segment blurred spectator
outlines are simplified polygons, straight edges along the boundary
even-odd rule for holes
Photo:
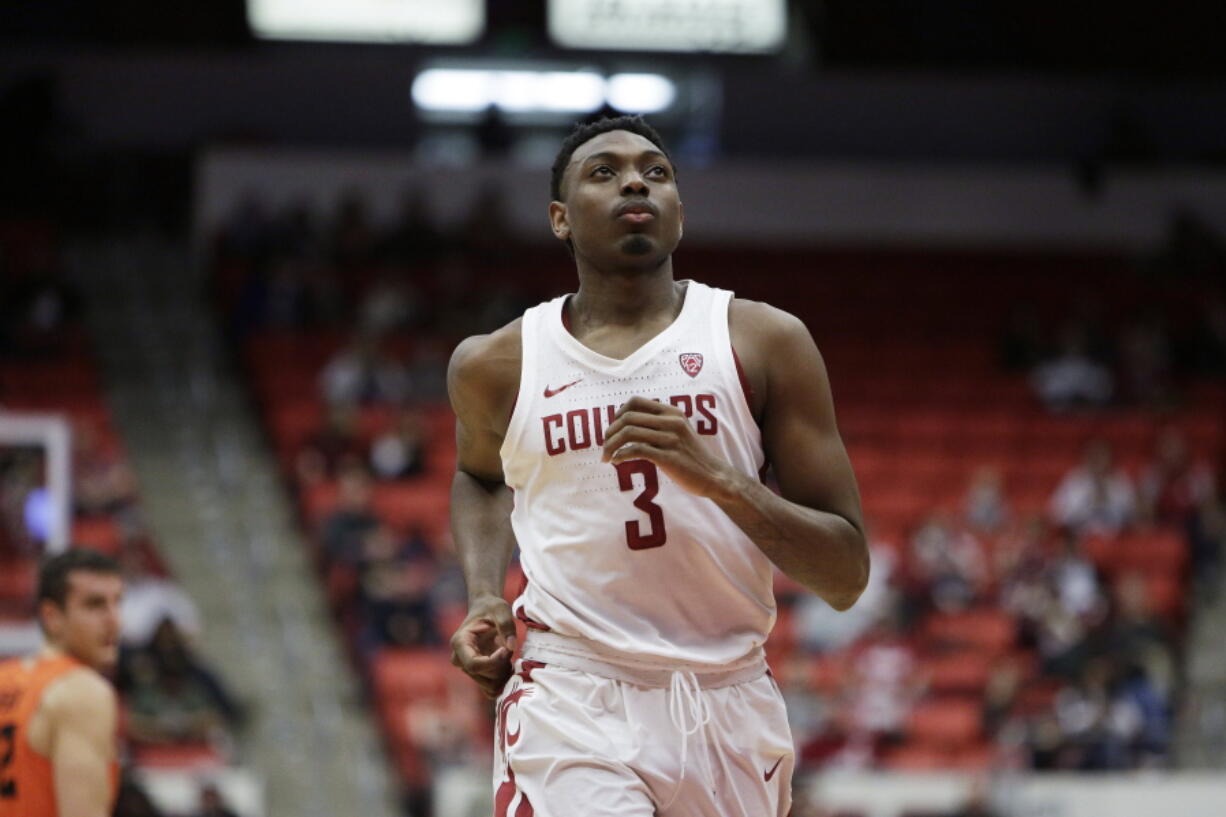
[[[1192,517],[1189,527],[1189,543],[1191,554],[1192,568],[1191,572],[1199,594],[1210,603],[1215,601],[1220,590],[1221,560],[1223,552],[1226,548],[1226,507],[1216,494],[1205,499]]]
[[[1193,331],[1188,355],[1190,368],[1195,372],[1203,376],[1226,377],[1226,298],[1220,293],[1215,293],[1204,299],[1200,321]]]
[[[801,650],[794,650],[773,671],[786,707],[797,754],[797,768],[805,768],[818,764],[840,744],[833,732],[837,727],[832,721],[832,704],[815,685],[816,662],[814,657]]]
[[[1065,687],[1057,695],[1054,712],[1064,740],[1057,765],[1064,769],[1085,771],[1119,769],[1125,766],[1125,726],[1112,716],[1111,665],[1106,659],[1098,658],[1087,663],[1076,683]]]
[[[985,735],[999,741],[1005,732],[1022,683],[1022,674],[1015,662],[1005,661],[993,667],[983,696],[983,730]]]
[[[23,242],[20,248],[5,247],[5,254],[0,257],[0,306],[0,351],[13,355],[40,356],[59,353],[65,340],[63,331],[79,312],[79,299],[76,293],[64,280],[61,264],[53,239],[47,238]]]
[[[160,574],[151,560],[145,543],[139,539],[129,538],[122,548],[120,555],[124,581],[124,594],[121,606],[122,626],[121,639],[127,647],[144,647],[150,645],[163,621],[169,620],[179,632],[191,638],[198,636],[201,630],[200,614],[194,602],[178,583]]]
[[[399,410],[393,426],[375,438],[370,449],[370,464],[373,474],[378,478],[390,480],[400,479],[420,474],[424,469],[424,437],[422,416],[419,410],[407,407]]]
[[[1208,280],[1219,279],[1226,266],[1226,244],[1209,223],[1192,208],[1180,205],[1172,213],[1165,243],[1159,252],[1158,263],[1170,277],[1197,278]]]
[[[917,589],[939,610],[946,612],[964,609],[972,603],[986,587],[988,577],[986,563],[980,543],[971,533],[958,527],[947,513],[939,512],[931,515],[922,523],[913,536],[910,545],[913,580],[918,583]]]
[[[213,742],[224,735],[224,727],[242,728],[247,714],[215,673],[194,654],[171,620],[165,618],[159,625],[149,646],[134,650],[124,650],[117,683],[128,704],[129,733],[135,741],[150,743]]]
[[[1169,689],[1173,682],[1175,662],[1171,649],[1171,640],[1166,626],[1153,611],[1148,588],[1144,576],[1130,572],[1120,577],[1115,586],[1115,610],[1100,648],[1124,665],[1144,666],[1151,680],[1163,689]]]
[[[506,220],[506,202],[503,184],[489,182],[483,185],[474,197],[467,215],[457,234],[464,237],[463,248],[474,260],[495,262],[512,246],[517,243],[518,238]]]
[[[415,325],[419,319],[422,298],[404,267],[388,266],[381,268],[373,283],[368,287],[358,308],[357,329],[359,333],[375,337]]]
[[[989,534],[1000,530],[1009,519],[1010,514],[1003,488],[1003,478],[999,469],[992,467],[983,467],[975,471],[969,484],[964,502],[964,519],[971,529],[981,534]]]
[[[112,813],[113,817],[162,817],[162,813],[154,804],[142,786],[130,774],[126,773],[121,777],[115,803]]]
[[[794,605],[794,623],[798,645],[805,650],[818,653],[839,650],[849,646],[875,626],[881,618],[894,615],[898,602],[897,593],[891,583],[895,571],[896,551],[870,539],[870,554],[872,567],[867,585],[856,605],[844,612],[837,612],[813,593],[800,593]]]
[[[341,272],[357,269],[368,265],[374,260],[376,245],[375,231],[370,222],[366,202],[359,192],[350,192],[341,197],[339,202],[329,241],[332,261]]]
[[[73,487],[74,511],[83,514],[113,514],[131,505],[136,499],[136,479],[119,451],[106,447],[92,422],[75,422],[73,426]]]
[[[257,191],[247,190],[241,197],[219,228],[217,242],[220,253],[229,258],[237,260],[254,261],[262,258],[268,250],[274,231],[274,224],[264,202]]]
[[[326,410],[324,427],[313,434],[305,441],[296,458],[296,472],[301,483],[308,486],[335,477],[342,472],[360,466],[366,457],[365,446],[358,432],[358,411],[354,405],[342,403],[329,406]]]
[[[1109,445],[1105,440],[1097,439],[1088,444],[1082,464],[1071,470],[1063,479],[1050,500],[1049,511],[1054,522],[1082,534],[1115,535],[1129,525],[1136,515],[1136,495],[1131,481],[1124,471],[1113,468],[1112,453]]]
[[[860,645],[853,648],[838,710],[844,718],[847,744],[831,761],[832,766],[862,768],[870,765],[880,744],[896,742],[903,733],[907,719],[914,705],[926,691],[927,681],[920,671],[914,647],[900,630],[898,618],[884,618],[877,630]]]
[[[435,576],[435,567],[431,550],[419,534],[403,544],[389,528],[380,525],[365,537],[360,573],[358,602],[366,632],[364,639],[367,648],[372,651],[383,646],[414,646],[440,643],[441,639],[435,627],[435,613],[431,591]]]
[[[337,320],[345,301],[331,273],[308,255],[297,251],[270,256],[257,264],[244,279],[234,319],[236,329],[241,332],[256,328],[296,329],[333,323]]]
[[[1057,411],[1066,410],[1084,406],[1102,406],[1110,402],[1114,392],[1114,381],[1107,367],[1090,356],[1085,330],[1077,325],[1069,325],[1062,334],[1059,352],[1056,357],[1040,364],[1032,373],[1032,381],[1039,396],[1048,408]]]
[[[146,744],[209,743],[217,739],[222,726],[222,715],[211,703],[202,685],[194,678],[180,669],[162,670],[148,652],[132,655],[127,670],[129,682],[126,697],[126,715],[127,733],[133,741]]]
[[[409,377],[403,366],[383,353],[377,339],[368,335],[358,334],[348,346],[340,351],[327,363],[320,376],[320,383],[324,398],[330,404],[365,404],[375,402],[398,403],[409,395]]]
[[[322,233],[316,222],[314,211],[308,202],[299,201],[290,205],[279,214],[273,227],[272,253],[275,258],[294,256],[313,261],[322,260]]]
[[[447,397],[446,371],[451,351],[447,344],[436,337],[422,336],[414,346],[408,373],[413,398],[419,402],[432,402],[445,401]]]
[[[426,193],[422,188],[412,187],[405,190],[396,222],[384,237],[381,249],[381,256],[385,262],[399,266],[419,268],[423,265],[433,263],[446,246],[445,237],[435,228],[430,219],[429,201]]]
[[[1096,576],[1077,548],[1077,540],[1070,536],[1065,541],[1063,554],[1050,564],[1040,556],[1030,558],[1009,578],[1002,591],[1002,607],[1019,618],[1023,644],[1035,646],[1045,673],[1072,677],[1079,674],[1089,653],[1088,638],[1106,617],[1107,605]]]
[[[1052,562],[1049,569],[1053,586],[1060,604],[1073,615],[1078,617],[1089,616],[1101,610],[1105,601],[1098,581],[1096,569],[1081,550],[1078,538],[1070,531],[1066,531],[1063,540],[1062,552]]]
[[[1031,574],[1039,574],[1050,552],[1049,541],[1051,532],[1042,516],[1033,515],[1013,520],[995,535],[992,541],[989,567],[992,581],[996,587],[1001,600],[1006,600],[1013,584]]]
[[[1215,492],[1214,476],[1208,464],[1194,460],[1190,453],[1185,436],[1178,428],[1168,427],[1160,432],[1156,442],[1153,458],[1143,471],[1139,484],[1141,501],[1146,518],[1158,524],[1175,526],[1182,530],[1186,527],[1199,507]]]
[[[1162,317],[1157,313],[1149,315],[1127,327],[1120,338],[1120,368],[1123,391],[1130,401],[1147,407],[1161,407],[1170,404],[1174,398],[1172,343]]]
[[[217,786],[206,782],[200,789],[198,810],[192,817],[237,817],[236,813],[229,809]]]
[[[1007,372],[1028,372],[1048,356],[1048,343],[1043,324],[1034,306],[1030,304],[1023,304],[1016,307],[1010,312],[1005,332],[1000,341],[999,352],[1000,363]]]
[[[364,552],[364,539],[381,525],[372,505],[373,494],[371,480],[368,474],[360,468],[349,468],[342,472],[339,478],[339,492],[337,506],[324,522],[321,531],[321,540],[329,563],[357,566]]]

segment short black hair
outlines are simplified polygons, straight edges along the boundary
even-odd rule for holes
[[[120,565],[114,558],[97,551],[80,547],[75,547],[48,559],[41,565],[39,576],[36,603],[40,604],[45,600],[50,600],[60,607],[64,607],[68,593],[70,575],[77,571],[121,575]]]
[[[577,122],[572,131],[563,142],[553,164],[551,174],[551,201],[561,201],[561,190],[563,177],[575,149],[595,137],[611,131],[622,130],[640,135],[651,142],[672,162],[672,158],[665,146],[658,132],[640,115],[623,115],[614,117],[604,117],[587,123]]]

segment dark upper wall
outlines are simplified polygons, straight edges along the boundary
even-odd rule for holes
[[[783,73],[770,63],[751,62],[729,71],[727,62],[712,64],[723,88],[720,141],[724,155],[777,155],[900,160],[1076,161],[1098,154],[1120,161],[1197,163],[1226,161],[1226,84],[1212,80],[1136,79],[935,73]],[[424,53],[413,49],[278,45],[227,52],[177,50],[160,52],[0,49],[0,95],[34,73],[53,77],[58,111],[75,139],[94,146],[179,151],[218,140],[292,145],[404,148],[423,132],[411,106],[408,87]]]

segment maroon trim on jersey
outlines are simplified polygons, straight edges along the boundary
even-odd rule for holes
[[[571,330],[571,323],[566,306],[566,302],[564,300],[561,310],[561,322],[564,329],[573,336],[573,332]]]
[[[527,616],[522,605],[515,615],[527,628],[544,632],[551,632],[551,627],[536,621]],[[521,597],[527,589],[528,583],[528,577],[524,573],[522,582],[516,597]]]
[[[507,779],[500,786],[496,794],[494,816],[499,817],[507,817],[509,805],[516,792],[520,792],[520,802],[515,811],[514,817],[534,817],[535,812],[525,792],[519,789],[515,781],[515,775],[508,763],[507,770]]]
[[[755,422],[761,429],[761,423],[753,413],[753,398],[754,392],[749,382],[734,346],[730,346],[738,378],[741,385],[746,404]],[[764,461],[758,475],[760,482],[765,483],[767,472],[769,468],[769,461]]]
[[[749,408],[752,416],[753,408],[753,397],[754,393],[745,373],[741,362],[734,346],[730,346],[738,378],[741,385],[746,402]]]
[[[548,666],[545,662],[524,659],[520,661],[521,669],[518,674],[525,682],[529,682],[533,681],[532,674],[535,670]]]

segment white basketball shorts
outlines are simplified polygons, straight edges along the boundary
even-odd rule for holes
[[[666,686],[649,686],[527,658],[521,659],[497,702],[494,775],[495,817],[786,817],[790,809],[794,751],[784,704],[774,679],[765,672],[750,680],[708,688],[699,674],[671,672]]]

